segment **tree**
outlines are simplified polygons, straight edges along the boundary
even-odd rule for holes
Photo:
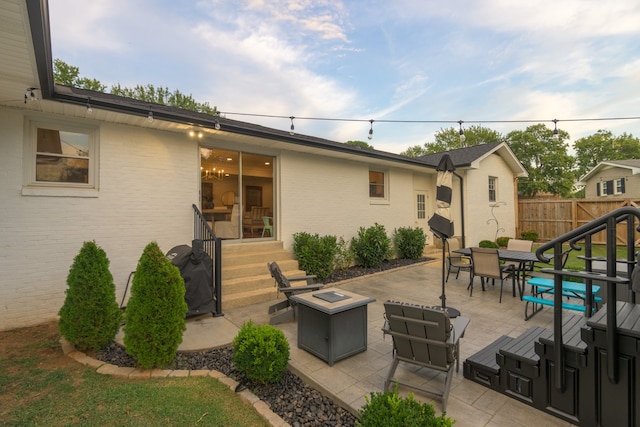
[[[363,148],[372,149],[374,149],[374,146],[371,145],[364,141],[354,140],[349,140],[351,141],[347,141],[346,144]]]
[[[106,86],[96,79],[91,79],[80,76],[79,68],[74,66],[69,65],[60,59],[54,59],[54,82],[58,84],[106,93],[135,99],[147,102],[170,106],[212,115],[219,115],[216,107],[211,105],[207,102],[198,102],[190,95],[185,95],[178,90],[172,91],[165,87],[161,87],[157,88],[151,84],[143,85],[137,85],[133,88],[123,87],[119,84],[113,85],[107,93]]]
[[[187,311],[187,305],[185,301],[185,286],[179,270],[164,256],[156,242],[151,242],[145,248],[139,260],[133,279],[130,298],[125,313],[124,340],[126,352],[135,357],[139,365],[144,368],[163,368],[173,361],[179,345],[182,341],[182,333],[186,329],[185,318]]]
[[[612,132],[600,129],[596,134],[586,137],[578,139],[574,144],[575,154],[577,166],[576,176],[581,177],[598,164],[603,161],[613,160],[640,159],[640,140],[634,137],[630,134],[624,133],[617,137],[612,134]]]
[[[531,197],[541,192],[561,195],[565,197],[571,193],[575,176],[572,170],[574,159],[567,152],[567,145],[563,142],[570,137],[566,131],[559,130],[557,140],[554,136],[553,131],[541,123],[527,127],[525,131],[513,131],[507,134],[507,140],[514,153],[526,169],[529,175],[525,178],[518,178],[518,190],[522,195]]]
[[[67,278],[67,289],[64,303],[59,312],[60,317],[58,324],[61,335],[76,346],[78,350],[84,351],[101,349],[114,340],[119,328],[121,320],[121,312],[116,300],[115,285],[109,269],[109,260],[104,250],[96,245],[92,240],[84,243],[78,254],[74,259]]]
[[[473,125],[464,130],[465,140],[461,141],[459,129],[453,127],[446,129],[440,129],[435,135],[435,142],[427,142],[422,147],[417,145],[411,147],[399,154],[411,157],[417,157],[429,154],[441,152],[488,143],[498,142],[502,140],[503,136],[497,131],[478,125]]]
[[[59,59],[54,59],[54,81],[58,84],[101,92],[105,92],[106,86],[102,84],[96,79],[81,78],[79,75],[79,67],[71,66]]]

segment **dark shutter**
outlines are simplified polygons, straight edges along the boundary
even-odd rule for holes
[[[621,184],[621,193],[625,193],[625,178],[621,178],[620,180]]]
[[[612,195],[615,193],[614,182],[613,180],[609,180],[611,181],[607,181],[607,194]]]
[[[596,184],[596,188],[597,196],[599,197],[601,194],[601,182],[597,182]]]

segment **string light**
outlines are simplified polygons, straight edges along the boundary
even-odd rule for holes
[[[90,102],[90,97],[87,97],[86,110],[86,111],[88,114],[92,114],[93,111]]]
[[[370,141],[373,137],[373,124],[374,120],[372,119],[369,120],[370,124],[370,129],[368,134],[368,138]]]
[[[382,119],[373,120],[380,123],[397,123],[401,124],[405,123],[430,124],[460,124],[460,122],[469,124],[514,123],[545,123],[557,121],[570,122],[605,121],[640,120],[640,116],[631,116],[627,117],[614,117],[592,118],[584,118],[554,119],[535,119],[503,120],[410,120]],[[219,112],[219,114],[227,116],[232,115],[252,117],[277,118],[281,119],[286,118],[301,120],[324,121],[355,122],[370,122],[371,119],[337,118],[321,117],[304,117],[292,116],[231,112]]]
[[[557,125],[558,119],[553,119],[554,127],[552,138],[553,139],[557,141],[559,138],[559,133],[557,127]]]
[[[147,121],[151,123],[152,122],[154,121],[154,118],[152,110],[151,112],[150,110],[147,117]]]
[[[462,127],[462,123],[465,123],[461,120],[458,121],[460,127],[459,134],[460,142],[465,142],[466,138],[464,131]]]
[[[295,117],[294,116],[290,116],[291,124],[289,133],[290,135],[294,135],[295,134],[294,129],[294,125],[293,121]]]
[[[221,128],[221,126],[219,121],[216,117],[214,126],[215,130],[220,130]]]

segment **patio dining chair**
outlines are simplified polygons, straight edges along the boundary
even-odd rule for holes
[[[445,411],[454,372],[459,370],[460,340],[463,336],[470,319],[460,316],[456,317],[453,326],[446,311],[418,305],[392,301],[384,302],[386,322],[382,332],[392,335],[394,355],[393,360],[384,384],[384,391],[388,390],[391,385],[397,383],[417,390],[436,395],[442,398],[442,407]],[[431,386],[437,381],[429,381],[429,387],[420,386],[424,381],[419,379],[415,381],[405,380],[408,376],[404,373],[394,377],[400,362],[443,372],[446,374],[442,389],[437,389]],[[419,375],[419,372],[411,370],[411,375]]]
[[[448,255],[447,260],[447,266],[448,266],[446,279],[445,282],[448,282],[449,275],[454,268],[456,272],[456,279],[458,279],[459,274],[461,270],[463,270],[471,272],[472,263],[470,258],[466,256],[453,252],[451,252],[461,248],[458,239],[454,238],[448,239],[446,241]]]
[[[270,306],[267,312],[272,315],[270,319],[270,324],[275,324],[290,320],[295,320],[296,314],[296,303],[289,298],[299,293],[309,292],[323,288],[325,284],[315,283],[316,275],[310,275],[291,277],[285,277],[276,261],[271,263],[267,263],[269,271],[275,282],[279,293],[283,293],[287,299]],[[307,285],[296,286],[292,286],[291,282],[296,282],[299,281],[304,281]]]
[[[512,264],[500,264],[499,254],[497,249],[491,248],[482,248],[476,247],[471,249],[472,267],[470,276],[470,282],[468,287],[470,291],[470,296],[472,296],[474,278],[477,276],[481,278],[482,290],[485,292],[484,279],[491,279],[494,286],[496,279],[500,280],[500,304],[502,300],[503,286],[505,280],[511,277],[513,294],[515,295],[516,277],[516,270]]]

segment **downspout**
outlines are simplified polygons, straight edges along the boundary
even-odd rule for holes
[[[454,175],[460,180],[460,198],[461,220],[461,224],[462,232],[461,236],[462,242],[461,240],[461,245],[463,248],[466,247],[465,240],[465,222],[464,205],[464,201],[463,194],[464,196],[463,185],[463,178],[454,171],[453,174]]]

